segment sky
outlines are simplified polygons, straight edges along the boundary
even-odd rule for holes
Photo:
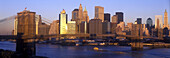
[[[147,18],[151,17],[150,18],[153,20],[153,24],[155,20],[155,15],[162,15],[163,17],[165,9],[167,9],[168,15],[168,19],[170,19],[170,5],[170,0],[0,0],[0,20],[14,15],[17,15],[17,13],[23,11],[27,6],[27,9],[31,11],[36,12],[36,14],[40,15],[45,18],[52,21],[54,20],[58,20],[59,19],[59,15],[62,10],[65,9],[65,10],[68,15],[68,20],[71,20],[72,15],[72,11],[76,8],[79,8],[80,3],[82,4],[83,8],[83,10],[85,6],[88,12],[89,18],[92,19],[94,18],[94,7],[96,6],[100,6],[104,7],[104,11],[105,13],[109,13],[112,15],[110,16],[115,15],[115,12],[123,12],[124,14],[124,20],[127,24],[127,22],[132,22],[133,24],[137,17],[138,18],[142,18],[142,23],[146,23]],[[9,22],[5,23],[0,23],[0,28],[1,28],[2,28],[2,24],[5,30],[5,28],[11,29],[14,27],[9,25],[10,24],[14,24],[12,23]],[[8,25],[9,26],[6,26],[4,27],[4,25]],[[170,25],[170,20],[169,21],[168,21]],[[2,31],[1,29],[0,30],[1,31]]]

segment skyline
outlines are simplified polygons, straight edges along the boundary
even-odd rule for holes
[[[126,25],[128,21],[134,23],[137,18],[142,18],[143,25],[149,17],[153,20],[153,24],[155,24],[155,15],[161,15],[163,16],[162,21],[164,24],[164,13],[166,8],[168,15],[168,19],[170,19],[170,0],[136,0],[130,0],[126,1],[122,0],[106,0],[108,1],[100,0],[90,0],[86,1],[80,0],[61,0],[57,1],[53,0],[49,1],[45,0],[19,0],[15,1],[5,0],[0,2],[0,20],[14,15],[17,15],[17,13],[22,11],[26,8],[31,11],[34,12],[36,12],[36,14],[40,15],[45,18],[49,19],[51,21],[55,20],[59,20],[59,15],[62,10],[65,9],[66,13],[67,15],[68,13],[68,21],[70,21],[72,17],[72,11],[76,8],[78,9],[81,3],[84,11],[85,6],[86,8],[89,16],[89,20],[93,19],[95,14],[95,6],[100,6],[104,7],[104,13],[109,13],[111,14],[110,19],[112,19],[111,17],[117,12],[123,12],[124,14],[124,21]],[[12,26],[13,22],[9,21],[11,22],[7,22],[7,24],[1,23],[0,27],[5,27],[0,29],[1,33],[5,32],[6,33],[10,34],[14,26]],[[170,20],[168,20],[168,24],[170,24]],[[8,31],[3,31],[3,30],[7,30]]]
[[[58,14],[63,10],[61,9],[65,9],[67,14],[68,14],[68,20],[71,20],[72,14],[71,16],[71,12],[76,8],[79,8],[79,6],[81,3],[84,10],[85,6],[87,10],[89,15],[89,18],[92,19],[94,18],[94,7],[96,6],[100,6],[104,7],[104,13],[110,13],[111,15],[111,16],[115,14],[115,12],[123,12],[125,17],[124,19],[126,23],[129,22],[135,23],[133,22],[138,18],[142,18],[142,22],[145,23],[146,23],[147,18],[151,17],[150,18],[153,20],[153,24],[154,22],[155,15],[162,15],[163,17],[165,9],[167,9],[168,15],[170,18],[169,11],[170,13],[169,8],[170,3],[168,3],[169,0],[148,0],[150,1],[144,0],[133,0],[127,1],[119,0],[121,1],[115,0],[117,1],[110,2],[110,0],[104,1],[101,0],[97,1],[96,0],[90,1],[85,1],[79,0],[72,2],[74,1],[66,0],[69,1],[63,4],[59,2],[64,2],[62,1],[52,1],[42,0],[41,3],[36,3],[40,1],[41,0],[32,1],[34,0],[27,0],[21,1],[21,0],[19,1],[13,1],[9,2],[5,1],[1,1],[4,3],[0,3],[1,5],[0,9],[1,7],[0,13],[3,13],[1,14],[0,15],[0,19],[2,19],[11,16],[16,15],[17,12],[23,11],[26,6],[28,10],[35,12],[43,17],[44,17],[52,21],[55,20],[59,20]],[[170,20],[168,23],[170,24]],[[152,2],[154,1],[154,3]],[[170,19],[169,17],[168,19]],[[15,2],[17,3],[14,3]]]

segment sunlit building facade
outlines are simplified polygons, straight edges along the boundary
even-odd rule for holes
[[[49,35],[50,34],[59,34],[59,20],[54,20],[50,25]]]
[[[162,17],[162,15],[155,15],[155,28],[158,28],[157,19],[159,20],[159,27],[162,28],[163,28]]]
[[[95,6],[95,19],[99,19],[103,21],[102,22],[104,21],[104,7],[99,6]]]
[[[18,19],[16,15],[14,22],[14,29],[13,34],[16,35],[17,35],[17,31]]]
[[[113,15],[112,18],[112,23],[116,23],[117,25],[118,21],[118,15]]]
[[[76,21],[68,21],[67,26],[68,30],[67,28],[67,34],[76,34]]]
[[[60,28],[60,32],[58,33],[62,34],[66,34],[67,32],[67,15],[64,9],[63,10],[59,15],[59,22],[60,20],[59,24]]]
[[[124,21],[123,12],[116,12],[116,14],[118,17],[118,23],[123,22]]]
[[[168,19],[168,14],[166,10],[165,9],[164,16],[164,29],[165,27],[169,28]]]
[[[86,8],[85,6],[83,13],[83,21],[86,21],[88,23],[89,22],[89,18],[88,13]]]

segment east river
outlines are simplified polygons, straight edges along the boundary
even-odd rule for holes
[[[39,56],[45,56],[51,58],[170,58],[170,48],[163,48],[151,49],[147,47],[146,48],[145,46],[143,51],[131,51],[131,47],[129,46],[64,46],[48,44],[36,44],[36,55]],[[15,49],[16,44],[15,43],[7,42],[0,42],[0,49],[10,50],[15,51],[16,47]],[[94,47],[97,47],[101,50],[97,51],[93,50]]]

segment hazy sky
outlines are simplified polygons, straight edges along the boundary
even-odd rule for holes
[[[168,17],[170,20],[170,0],[1,0],[0,3],[0,20],[17,14],[17,12],[21,12],[22,11],[27,7],[28,10],[33,11],[45,18],[46,18],[52,21],[53,20],[58,20],[59,18],[59,13],[63,10],[61,9],[65,9],[67,14],[68,14],[68,20],[70,20],[72,15],[72,11],[76,8],[79,8],[80,2],[82,5],[84,10],[85,5],[90,19],[94,18],[94,7],[96,6],[100,6],[104,7],[104,12],[106,13],[110,13],[112,17],[112,15],[116,14],[114,13],[120,11],[124,13],[124,20],[126,23],[129,22],[133,22],[137,19],[135,18],[142,18],[142,23],[146,23],[146,19],[150,17],[151,18],[152,18],[154,22],[155,18],[155,15],[164,15],[164,12],[166,8],[168,13]],[[1,23],[0,26],[5,24],[6,25],[5,23]],[[169,19],[169,23],[170,25],[170,21]],[[12,26],[10,29],[13,28]],[[8,23],[7,25],[9,25]]]

